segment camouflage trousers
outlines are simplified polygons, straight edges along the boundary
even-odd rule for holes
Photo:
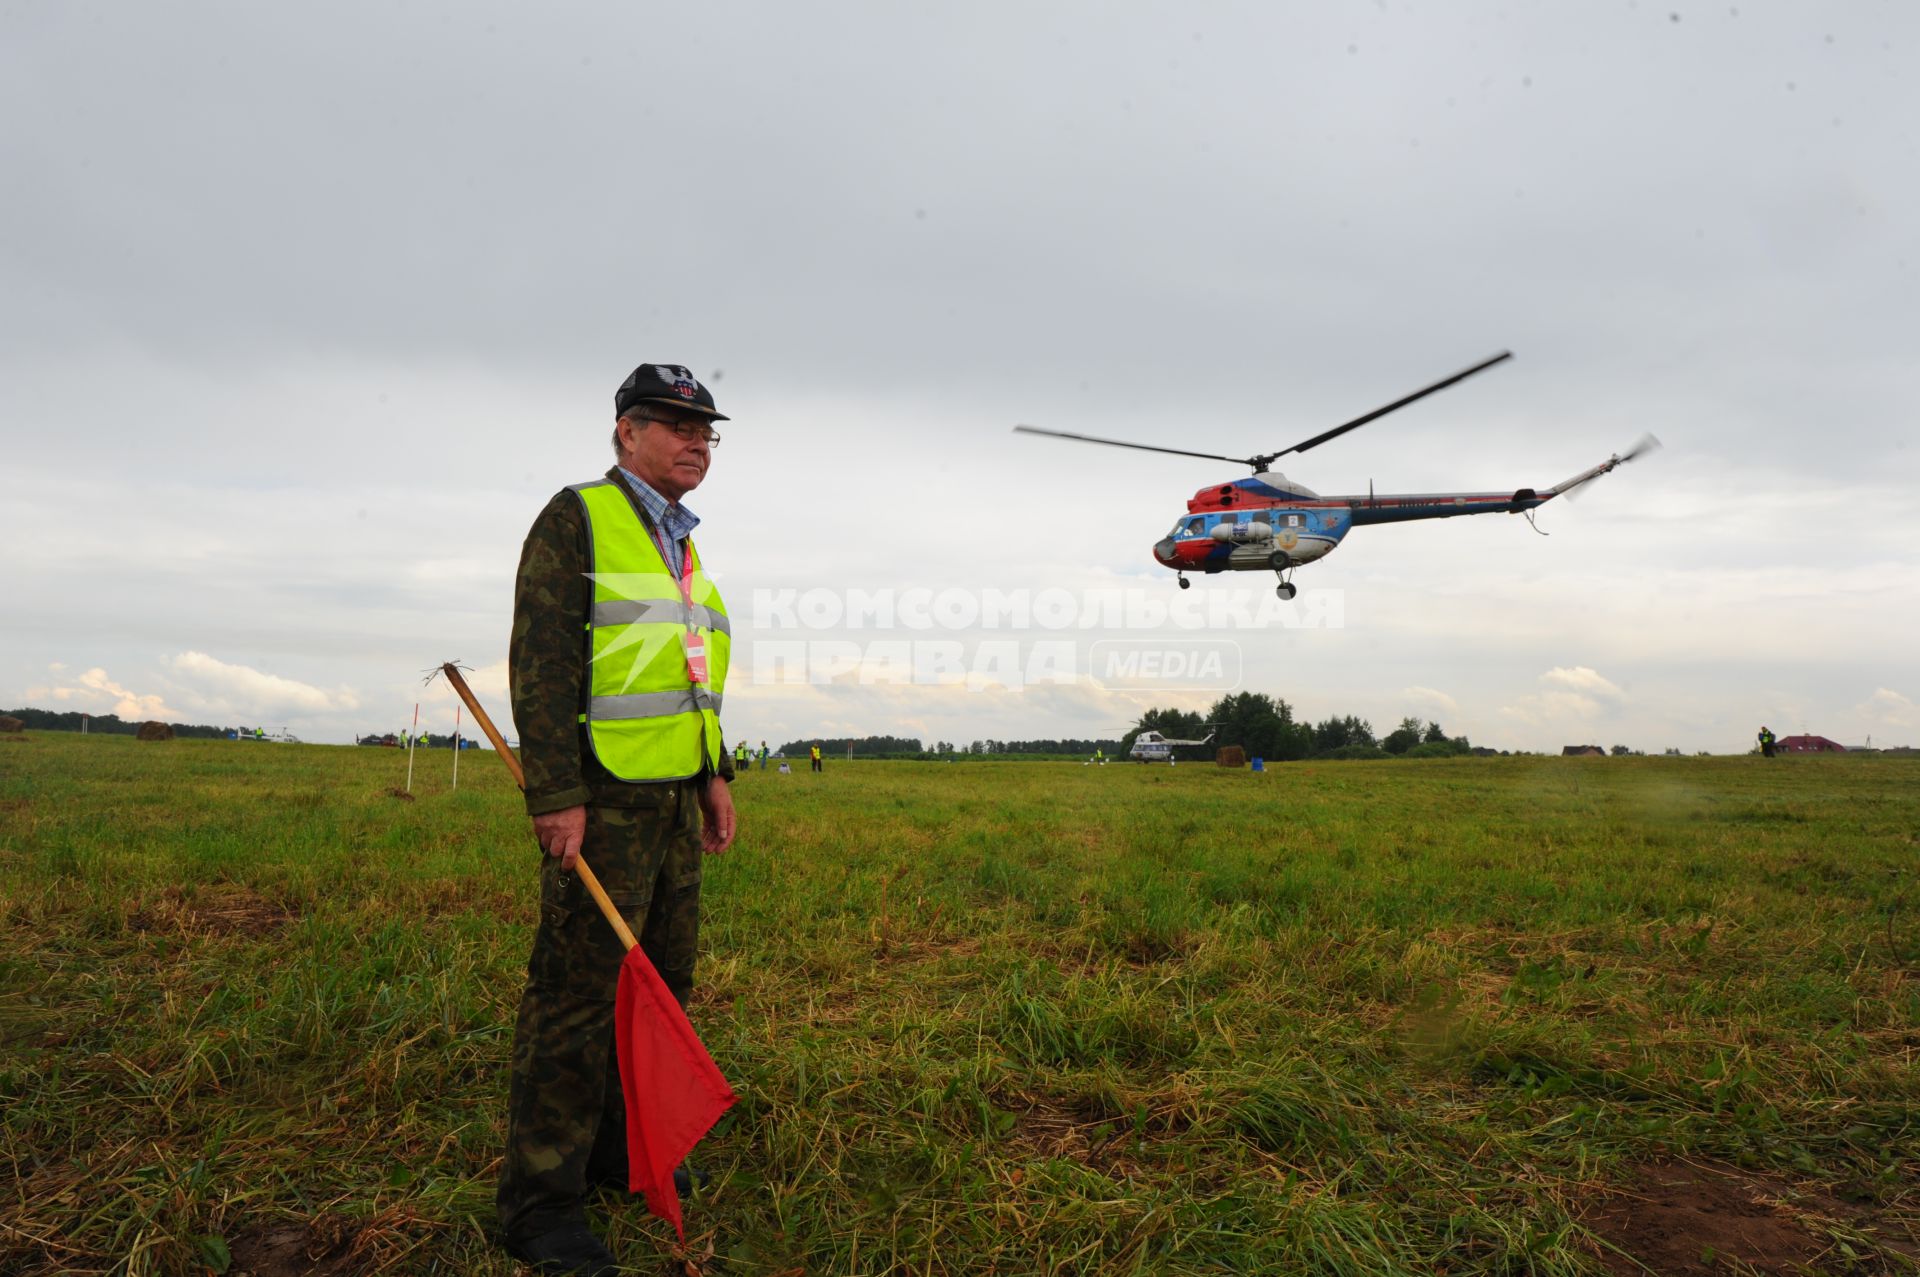
[[[576,874],[562,874],[558,859],[542,856],[540,919],[517,1017],[512,1053],[507,1142],[496,1204],[503,1234],[522,1239],[583,1218],[583,1199],[591,1181],[626,1176],[625,1109],[615,1057],[614,1000],[624,953],[619,940]],[[590,804],[582,855],[625,918],[672,995],[684,1006],[693,986],[701,873],[699,783],[689,781],[641,787],[620,806]]]

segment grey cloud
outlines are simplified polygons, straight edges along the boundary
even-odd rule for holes
[[[886,5],[645,7],[334,6],[323,14],[186,3],[153,10],[18,4],[0,22],[0,156],[17,179],[0,211],[0,461],[29,513],[0,581],[25,618],[0,639],[0,687],[27,687],[52,659],[133,676],[179,650],[395,701],[419,667],[446,656],[498,657],[518,539],[546,494],[602,469],[611,388],[640,357],[692,360],[738,419],[697,506],[710,559],[750,585],[895,579],[1170,583],[1143,555],[1189,494],[1232,468],[1010,437],[1014,421],[1231,453],[1281,447],[1507,345],[1516,363],[1286,465],[1322,492],[1553,483],[1653,429],[1669,449],[1542,515],[1543,542],[1513,519],[1365,530],[1300,579],[1349,591],[1349,631],[1279,640],[1258,678],[1313,710],[1398,716],[1387,688],[1436,688],[1486,720],[1546,669],[1576,665],[1738,706],[1769,657],[1742,636],[1811,614],[1845,619],[1845,661],[1798,642],[1773,649],[1782,692],[1845,715],[1900,684],[1891,610],[1860,603],[1909,577],[1917,518],[1906,493],[1918,181],[1908,68],[1920,17],[1905,10],[1744,12],[1446,10],[982,5],[938,14]],[[1038,735],[1076,709],[1029,697],[971,734]],[[1702,679],[1698,663],[1716,646],[1741,673]]]

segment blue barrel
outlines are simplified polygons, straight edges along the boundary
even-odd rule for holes
[[[1251,771],[1257,773],[1264,772],[1264,759],[1256,757],[1251,760]]]

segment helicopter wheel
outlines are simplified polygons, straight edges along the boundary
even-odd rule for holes
[[[1178,579],[1179,588],[1183,590],[1191,588],[1191,582],[1182,575]]]

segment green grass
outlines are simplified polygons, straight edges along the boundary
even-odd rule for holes
[[[1920,886],[1920,770],[1903,759],[1514,759],[1278,765],[1263,776],[1204,767],[829,762],[824,776],[750,773],[736,785],[743,835],[708,872],[696,1025],[742,1098],[700,1152],[717,1183],[688,1213],[690,1248],[739,1273],[1599,1273],[1583,1211],[1641,1164],[1678,1156],[1729,1164],[1805,1190],[1809,1226],[1836,1244],[1828,1271],[1909,1271],[1888,1245],[1920,1222]],[[508,1274],[490,1239],[510,1033],[534,917],[535,851],[504,767],[470,753],[450,794],[444,750],[419,759],[413,803],[388,797],[406,767],[397,751],[37,734],[0,750],[0,1272],[206,1273],[291,1237],[340,1270]],[[607,1201],[595,1213],[642,1272],[665,1272],[672,1234],[634,1203]]]

